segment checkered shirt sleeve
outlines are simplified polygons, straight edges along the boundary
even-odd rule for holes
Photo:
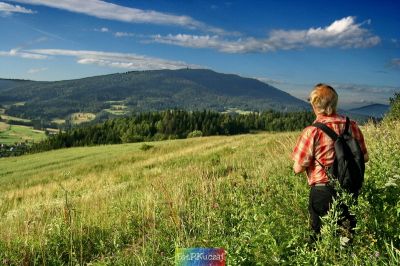
[[[295,162],[301,166],[306,167],[310,166],[310,165],[314,158],[314,152],[315,138],[316,128],[311,126],[305,128],[299,137],[296,144],[292,154],[292,158]]]

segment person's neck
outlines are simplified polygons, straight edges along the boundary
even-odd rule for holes
[[[329,115],[325,114],[317,114],[316,118],[317,116],[317,119],[327,117],[331,117],[336,116],[336,113],[333,113]]]

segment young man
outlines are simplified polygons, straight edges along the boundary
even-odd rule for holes
[[[309,187],[310,185],[309,206],[309,211],[311,219],[311,226],[316,236],[320,233],[321,225],[321,217],[326,215],[333,200],[335,193],[334,188],[329,185],[329,178],[321,164],[326,167],[330,167],[333,164],[335,156],[334,141],[325,133],[319,128],[313,126],[309,126],[304,129],[299,138],[292,154],[294,162],[293,169],[296,174],[306,171]],[[323,123],[333,130],[339,135],[345,130],[346,118],[336,113],[338,98],[336,91],[330,86],[325,84],[317,84],[311,93],[309,99],[316,117],[315,122],[319,122]],[[355,121],[351,121],[350,126],[350,131],[352,135],[359,143],[364,156],[365,163],[368,161],[368,154],[362,133]],[[356,222],[355,217],[349,214],[347,207],[343,206],[344,216],[349,219],[352,230],[355,228]]]

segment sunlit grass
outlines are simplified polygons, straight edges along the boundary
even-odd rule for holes
[[[6,127],[3,123],[3,127],[1,124],[0,126],[4,130],[0,130],[0,143],[3,144],[11,144],[28,141],[31,142],[38,142],[46,138],[44,131],[36,130],[31,127],[27,126],[17,125],[8,125],[8,127]]]
[[[265,133],[245,135],[206,137],[168,141],[64,149],[19,157],[0,159],[0,257],[0,261],[21,264],[25,261],[40,264],[79,264],[92,263],[102,265],[173,265],[175,247],[221,247],[227,250],[229,266],[260,263],[266,265],[287,263],[309,265],[313,262],[341,265],[349,262],[347,250],[337,253],[328,249],[322,241],[314,253],[306,243],[309,234],[307,209],[308,189],[305,176],[292,174],[290,154],[299,132],[286,133]],[[385,232],[373,235],[372,219],[378,218],[385,222],[391,222],[372,214],[367,195],[373,189],[370,180],[384,186],[394,167],[398,167],[396,156],[389,147],[397,148],[400,138],[398,132],[399,124],[377,127],[370,125],[363,129],[371,155],[371,161],[367,169],[365,198],[361,196],[359,214],[366,220],[361,224],[352,261],[363,260],[371,254],[381,253],[375,260],[394,262],[398,246],[387,249],[385,245],[400,236],[387,237]],[[390,212],[386,215],[396,219],[395,213]],[[372,245],[364,241],[371,238]],[[385,166],[380,166],[381,162],[386,162]]]

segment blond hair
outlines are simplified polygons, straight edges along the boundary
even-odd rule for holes
[[[336,113],[336,111],[338,100],[338,95],[334,89],[330,86],[329,85],[320,83],[315,86],[313,90],[310,94],[310,96],[309,100],[312,105],[316,111],[317,114],[331,115]]]

